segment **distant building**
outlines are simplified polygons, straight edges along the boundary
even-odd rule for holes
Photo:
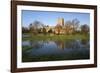
[[[37,22],[30,24],[30,28],[33,33],[39,33],[37,32],[42,33],[43,33],[43,29],[45,29],[45,32],[51,34],[59,34],[57,35],[62,34],[72,34],[74,30],[72,29],[74,28],[72,24],[68,23],[68,25],[67,23],[65,27],[65,23],[64,18],[58,18],[56,23],[55,26],[51,26],[47,25],[43,26],[38,22]],[[35,25],[34,26],[34,24],[35,24]],[[39,25],[36,25],[37,24]],[[41,26],[40,27],[40,25],[41,25]],[[37,31],[37,29],[38,29],[38,30]]]
[[[64,18],[58,18],[57,21],[57,23],[55,27],[55,34],[65,34],[64,23]]]
[[[64,26],[64,18],[58,18],[57,22],[57,26],[58,25]]]

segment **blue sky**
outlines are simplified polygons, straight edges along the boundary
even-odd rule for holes
[[[55,26],[57,23],[57,19],[60,18],[64,18],[64,21],[72,20],[76,18],[80,21],[80,25],[86,24],[90,25],[90,14],[88,13],[83,13],[69,12],[60,12],[48,11],[50,12],[46,11],[40,11],[26,10],[22,10],[22,26],[27,27],[28,27],[30,23],[34,22],[36,20],[41,22],[46,25],[53,26]]]

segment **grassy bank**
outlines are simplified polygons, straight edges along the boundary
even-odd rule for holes
[[[23,37],[22,40],[62,40],[63,41],[69,39],[74,39],[72,40],[77,39],[89,39],[89,35],[82,34],[68,35],[42,35],[44,34],[37,35],[33,35],[27,34],[31,36],[27,37]]]

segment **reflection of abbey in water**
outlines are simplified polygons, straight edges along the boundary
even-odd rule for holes
[[[65,48],[70,49],[79,49],[80,47],[80,49],[88,47],[89,49],[89,44],[88,40],[74,40],[70,41],[71,42],[67,41],[63,42],[65,41],[55,41],[56,45],[57,43],[58,48],[64,50]]]

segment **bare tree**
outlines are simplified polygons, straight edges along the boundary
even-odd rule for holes
[[[33,21],[35,22],[31,23],[29,27],[30,27],[30,31],[35,34],[39,34],[37,33],[41,31],[40,29],[44,27],[44,24],[42,22],[38,21]]]
[[[36,29],[43,28],[44,26],[45,25],[41,22],[39,21],[35,21],[32,23],[32,27],[33,25],[35,30]]]
[[[73,26],[71,21],[67,21],[66,23],[65,21],[65,28],[66,34],[71,34],[73,31]]]
[[[46,35],[46,33],[47,33],[45,28],[43,28],[43,34]]]
[[[74,19],[72,20],[73,30],[74,32],[78,30],[80,21],[78,19]]]
[[[66,21],[65,23],[66,33],[69,33],[67,34],[71,33],[70,34],[76,32],[77,31],[79,27],[79,23],[80,23],[78,19],[74,19],[71,21]]]
[[[55,27],[56,30],[58,35],[60,34],[62,27],[61,25],[57,24]]]
[[[29,31],[30,30],[26,27],[22,27],[22,33],[28,33]]]
[[[81,26],[81,32],[84,33],[88,33],[89,31],[89,26],[86,24],[85,24]]]

